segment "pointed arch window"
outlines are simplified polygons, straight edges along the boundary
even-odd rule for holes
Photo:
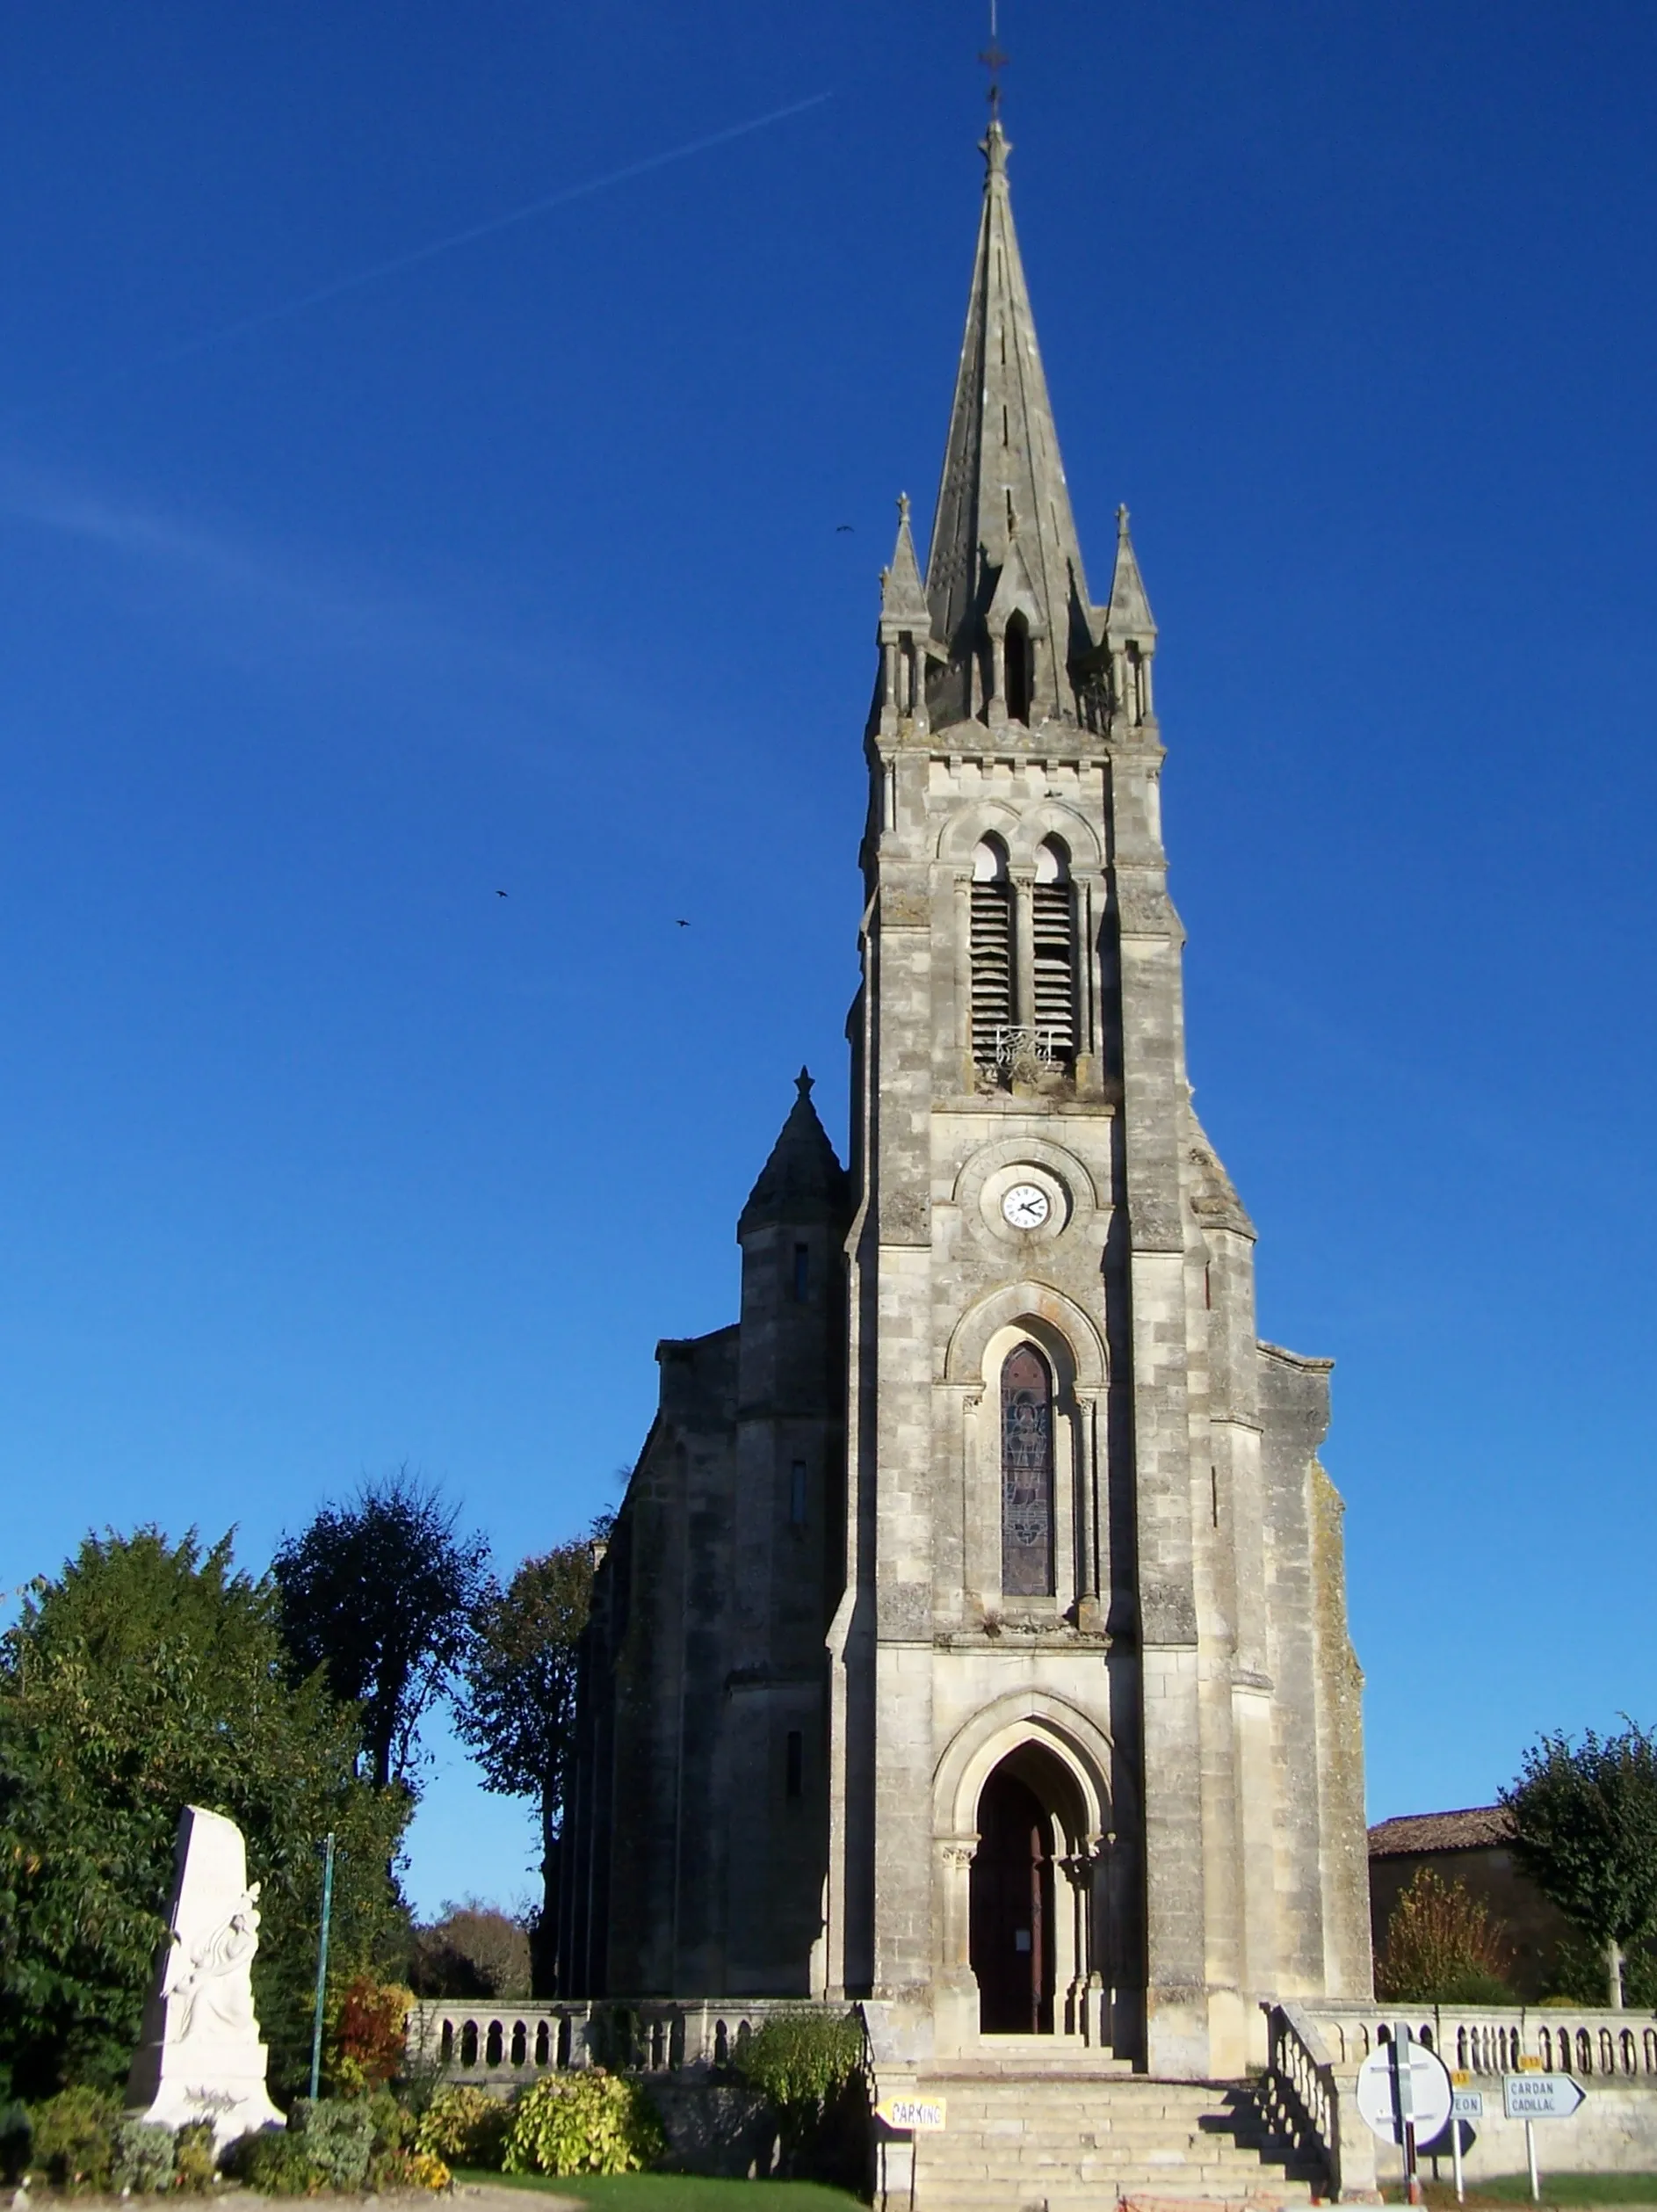
[[[1005,849],[997,838],[988,836],[974,850],[971,893],[972,1045],[974,1062],[984,1068],[996,1064],[1000,1034],[1012,1021],[1013,942],[1011,895]]]
[[[1034,649],[1027,621],[1022,613],[1014,613],[1008,621],[1004,639],[1004,677],[1006,711],[1009,719],[1027,725],[1031,722],[1034,685]]]
[[[1028,1341],[1015,1347],[1003,1364],[1001,1382],[1002,1595],[1036,1597],[1052,1595],[1053,1585],[1053,1456],[1052,1374],[1045,1358]]]
[[[1077,986],[1074,894],[1067,852],[1060,838],[1049,838],[1038,847],[1031,897],[1034,1017],[1038,1028],[1048,1033],[1046,1049],[1053,1059],[1068,1062],[1075,1054],[1077,1028]]]

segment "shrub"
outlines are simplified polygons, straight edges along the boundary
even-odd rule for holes
[[[250,2191],[275,2196],[308,2196],[328,2185],[329,2177],[313,2158],[302,2136],[271,2128],[241,2136],[227,2149],[221,2164],[226,2173],[242,2183]]]
[[[637,2171],[662,2154],[666,2142],[650,2104],[640,2085],[596,2068],[568,2075],[546,2077],[530,2086],[514,2105],[503,2160],[506,2172],[539,2172],[554,2175],[590,2172],[607,2174]]]
[[[1444,1882],[1430,1867],[1421,1868],[1396,1902],[1387,1926],[1385,1950],[1376,1962],[1376,1988],[1381,1998],[1415,2002],[1509,2003],[1514,2000],[1506,1979],[1512,1963],[1512,1951],[1505,1928],[1460,1882]]]
[[[22,2103],[15,2101],[0,2107],[0,2180],[9,2183],[18,2182],[29,2166],[33,2131],[27,2107]]]
[[[301,2141],[307,2156],[325,2176],[329,2186],[346,2194],[363,2190],[375,2149],[375,2127],[373,2112],[368,2100],[327,2098],[296,2100],[289,2120],[289,2132]]]
[[[166,2125],[129,2116],[118,2121],[114,2132],[112,2180],[115,2187],[124,2193],[146,2194],[169,2189],[174,2179],[175,2149],[173,2130]]]
[[[371,2187],[377,2191],[419,2188],[435,2192],[448,2189],[453,2178],[450,2168],[434,2154],[416,2150],[396,2150],[377,2157],[371,2172]]]
[[[504,2101],[472,2085],[454,2084],[438,2088],[419,2122],[415,2136],[416,2149],[453,2165],[500,2170],[513,2114]]]
[[[857,2014],[803,2012],[774,2017],[738,2046],[733,2058],[735,2070],[773,2107],[781,2129],[784,2172],[792,2172],[804,2155],[821,2152],[829,2115],[862,2070],[864,2049],[863,2027]]]
[[[784,2114],[818,2110],[860,2068],[863,2056],[863,2029],[856,2013],[800,2013],[771,2018],[739,2046],[733,2061],[738,2072]]]
[[[375,2154],[389,2150],[400,2150],[411,2145],[417,2123],[416,2116],[389,2087],[381,2087],[365,2100],[364,2106],[373,2128],[373,2143]]]
[[[217,2165],[214,2129],[210,2120],[187,2121],[177,2129],[174,2140],[174,2186],[184,2192],[194,2194],[203,2193],[211,2187]]]
[[[112,2180],[116,2127],[121,2117],[120,2102],[112,2093],[89,2087],[68,2088],[33,2109],[33,2136],[31,2168],[43,2172],[56,2187],[71,2190],[107,2191]]]
[[[410,1991],[395,1984],[380,1984],[368,1976],[358,1976],[344,1990],[335,2021],[329,2070],[330,2081],[341,2096],[358,2096],[388,2083],[401,2070],[405,2055],[407,2020],[414,2001]]]

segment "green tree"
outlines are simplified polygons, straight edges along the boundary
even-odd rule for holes
[[[250,1878],[262,1883],[262,1943],[254,1969],[255,1995],[279,2089],[297,2084],[306,2061],[321,1880],[316,1845],[330,1828],[340,1840],[333,1935],[340,1974],[401,1960],[407,1919],[387,1870],[409,1809],[402,1795],[378,1795],[356,1776],[359,1744],[355,1712],[333,1701],[319,1679],[290,1683],[272,1585],[234,1570],[229,1536],[205,1551],[193,1532],[175,1546],[152,1527],[86,1539],[55,1582],[40,1578],[25,1597],[19,1622],[0,1642],[0,2092],[40,2097],[66,2084],[119,2085],[137,2043],[142,2002],[163,1941],[179,1812],[192,1802],[234,1818],[246,1836]]]
[[[300,1535],[280,1545],[271,1568],[282,1598],[282,1628],[299,1679],[324,1666],[334,1696],[361,1708],[361,1725],[371,1778],[378,1788],[414,1788],[419,1721],[445,1689],[467,1642],[472,1613],[489,1586],[487,1544],[458,1533],[459,1508],[445,1509],[436,1493],[402,1470],[385,1481],[365,1484],[349,1504],[322,1507]]]
[[[464,1667],[464,1693],[457,1702],[456,1726],[480,1763],[489,1791],[534,1799],[542,1846],[543,1900],[535,1936],[537,1984],[542,1993],[556,1993],[556,1940],[563,1821],[573,1758],[580,1639],[588,1618],[597,1557],[596,1541],[608,1534],[612,1516],[596,1521],[591,1534],[524,1561],[505,1588],[494,1591],[477,1609]]]
[[[1579,1746],[1561,1732],[1542,1737],[1525,1754],[1519,1779],[1500,1795],[1513,1821],[1513,1852],[1521,1868],[1604,1955],[1609,2004],[1620,2010],[1624,2001],[1623,1972],[1625,1949],[1657,1930],[1657,1739],[1630,1721],[1622,1732],[1603,1738],[1588,1730]]]
[[[1422,1866],[1398,1897],[1388,1920],[1384,1950],[1376,1962],[1376,1988],[1382,1998],[1422,2002],[1510,2004],[1513,1995],[1506,1979],[1512,1965],[1512,1949],[1503,1926],[1493,1918],[1487,1904],[1458,1881],[1444,1882],[1432,1868]]]

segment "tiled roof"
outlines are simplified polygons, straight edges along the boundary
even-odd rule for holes
[[[1499,1805],[1394,1817],[1378,1824],[1368,1830],[1370,1856],[1373,1859],[1411,1853],[1492,1847],[1508,1842],[1512,1833],[1510,1815]]]

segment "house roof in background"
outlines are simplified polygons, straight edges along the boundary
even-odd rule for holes
[[[1371,1859],[1420,1853],[1485,1848],[1505,1844],[1512,1836],[1511,1817],[1504,1807],[1498,1805],[1393,1817],[1377,1824],[1369,1830],[1369,1853]]]

